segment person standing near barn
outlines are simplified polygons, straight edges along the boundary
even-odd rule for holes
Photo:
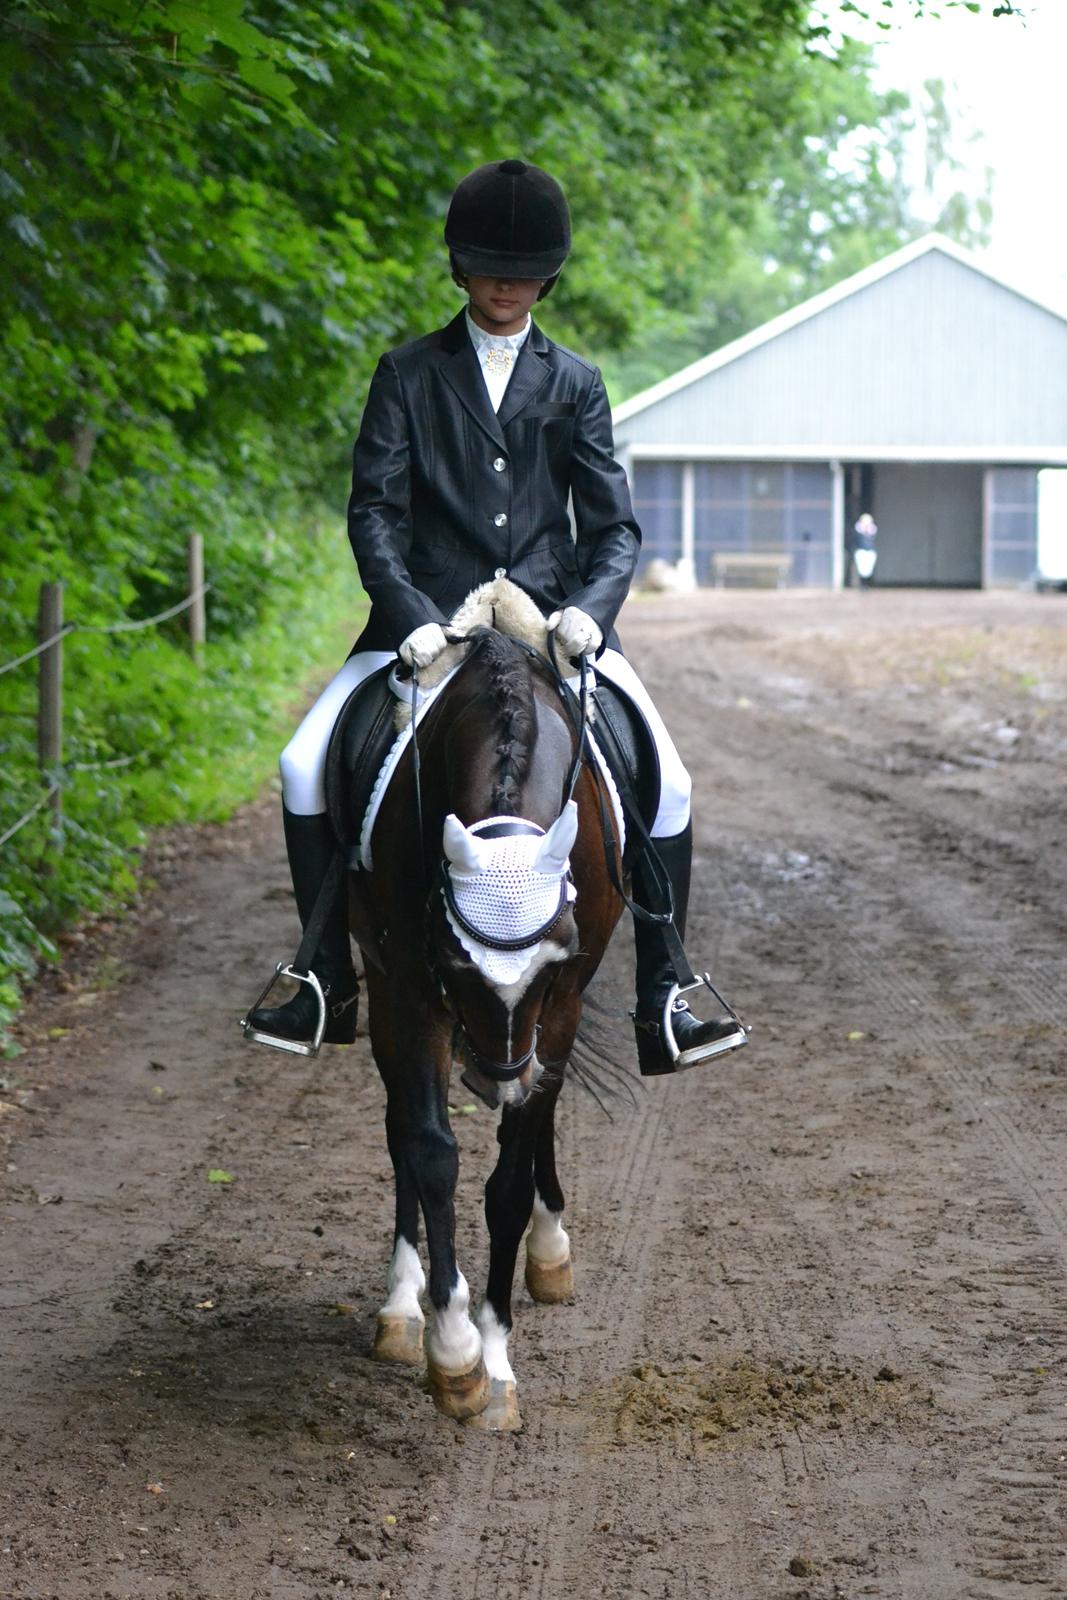
[[[366,626],[343,667],[312,708],[281,757],[285,836],[301,922],[306,924],[336,847],[326,809],[324,774],[327,745],[337,714],[355,686],[396,657],[423,670],[445,649],[448,617],[476,586],[506,575],[546,613],[562,657],[596,656],[597,671],[632,696],[649,724],[660,758],[661,798],[652,833],[672,885],[678,932],[684,936],[692,857],[689,776],[655,707],[612,631],[634,573],[641,539],[623,470],[614,458],[610,408],[598,368],[548,338],[529,314],[553,289],[571,247],[570,217],[562,188],[548,173],[519,159],[484,164],[462,180],[452,198],[444,231],[452,275],[469,302],[447,326],[383,355],[374,375],[355,447],[347,526],[360,577],[373,606]],[[681,1056],[672,1062],[661,1020],[675,976],[661,928],[635,920],[637,959],[636,1035],[641,1073],[651,1076],[695,1063],[738,1025],[724,1015],[702,1023],[679,998],[670,1019]],[[358,993],[343,897],[337,898],[312,965],[327,997],[327,1042],[352,1042]],[[318,1001],[305,985],[289,1003],[253,1012],[252,1025],[282,1037],[305,1040],[313,1036]]]
[[[862,588],[869,587],[873,578],[877,557],[877,526],[872,515],[864,511],[854,524],[852,553],[853,563]]]

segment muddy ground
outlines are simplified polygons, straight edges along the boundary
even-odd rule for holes
[[[755,1026],[750,1047],[720,1065],[644,1086],[606,1117],[573,1085],[562,1109],[562,1165],[579,1287],[574,1305],[539,1308],[520,1292],[513,1350],[526,1426],[521,1435],[487,1437],[442,1419],[412,1372],[373,1365],[366,1352],[384,1281],[392,1208],[380,1088],[364,1041],[308,1063],[244,1045],[234,1020],[294,933],[274,794],[225,827],[168,836],[151,864],[158,885],[125,924],[88,930],[34,995],[0,1101],[7,1166],[2,1221],[0,1595],[11,1600],[303,1600],[348,1594],[405,1600],[569,1600],[575,1596],[792,1600],[863,1596],[1029,1600],[1067,1594],[1067,1033],[1067,826],[1067,598],[874,592],[816,595],[726,593],[630,603],[622,630],[698,778],[700,872],[691,942]],[[476,1283],[487,1258],[479,1193],[493,1151],[493,1120],[456,1085],[462,1265]],[[600,994],[610,1013],[625,1006],[628,947],[620,939]]]

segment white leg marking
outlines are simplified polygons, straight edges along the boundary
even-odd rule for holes
[[[444,1308],[436,1311],[426,1336],[427,1352],[434,1365],[446,1373],[464,1373],[475,1365],[481,1352],[481,1336],[469,1314],[469,1287],[461,1272],[457,1284]]]
[[[539,1195],[535,1195],[534,1206],[528,1242],[529,1254],[540,1264],[546,1266],[556,1266],[569,1259],[570,1255],[569,1237],[562,1225],[562,1213],[550,1211]]]
[[[388,1274],[388,1297],[379,1314],[388,1317],[424,1319],[418,1298],[425,1288],[425,1275],[417,1252],[407,1240],[402,1238],[397,1241]]]
[[[491,1380],[514,1382],[514,1374],[509,1361],[507,1347],[508,1333],[492,1308],[486,1301],[480,1308],[477,1319],[483,1343],[483,1356],[487,1374]]]

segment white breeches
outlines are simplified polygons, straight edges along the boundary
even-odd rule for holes
[[[280,763],[284,805],[291,812],[303,815],[320,814],[326,810],[325,781],[326,750],[336,718],[351,692],[376,670],[397,660],[394,652],[366,651],[350,657],[320,695],[281,754]],[[660,803],[651,834],[667,838],[684,830],[690,818],[691,780],[665,725],[632,665],[618,652],[608,648],[596,662],[595,670],[624,690],[639,707],[647,721],[657,747],[661,781]]]

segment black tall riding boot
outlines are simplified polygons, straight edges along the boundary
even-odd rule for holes
[[[354,1042],[359,991],[351,954],[344,882],[328,913],[321,938],[310,965],[323,990],[328,1009],[324,1042],[339,1044]],[[328,815],[300,815],[289,812],[283,805],[283,823],[286,845],[301,927],[306,928],[317,900],[319,890],[338,847]],[[259,1007],[247,1018],[250,1025],[259,1031],[302,1042],[313,1040],[319,1016],[317,999],[309,985],[300,984],[297,994],[281,1007]]]
[[[675,999],[670,1021],[680,1053],[678,1061],[672,1060],[663,1028],[664,1011],[670,990],[677,980],[661,928],[634,918],[637,1004],[633,1015],[640,1073],[645,1076],[666,1074],[699,1062],[701,1049],[739,1031],[737,1019],[722,1013],[703,1023],[692,1013],[683,998]],[[692,860],[692,823],[677,835],[653,840],[671,883],[675,913],[674,922],[680,938],[685,938]],[[634,875],[635,897],[640,905],[655,906],[656,886],[651,883],[643,863],[636,865]]]

